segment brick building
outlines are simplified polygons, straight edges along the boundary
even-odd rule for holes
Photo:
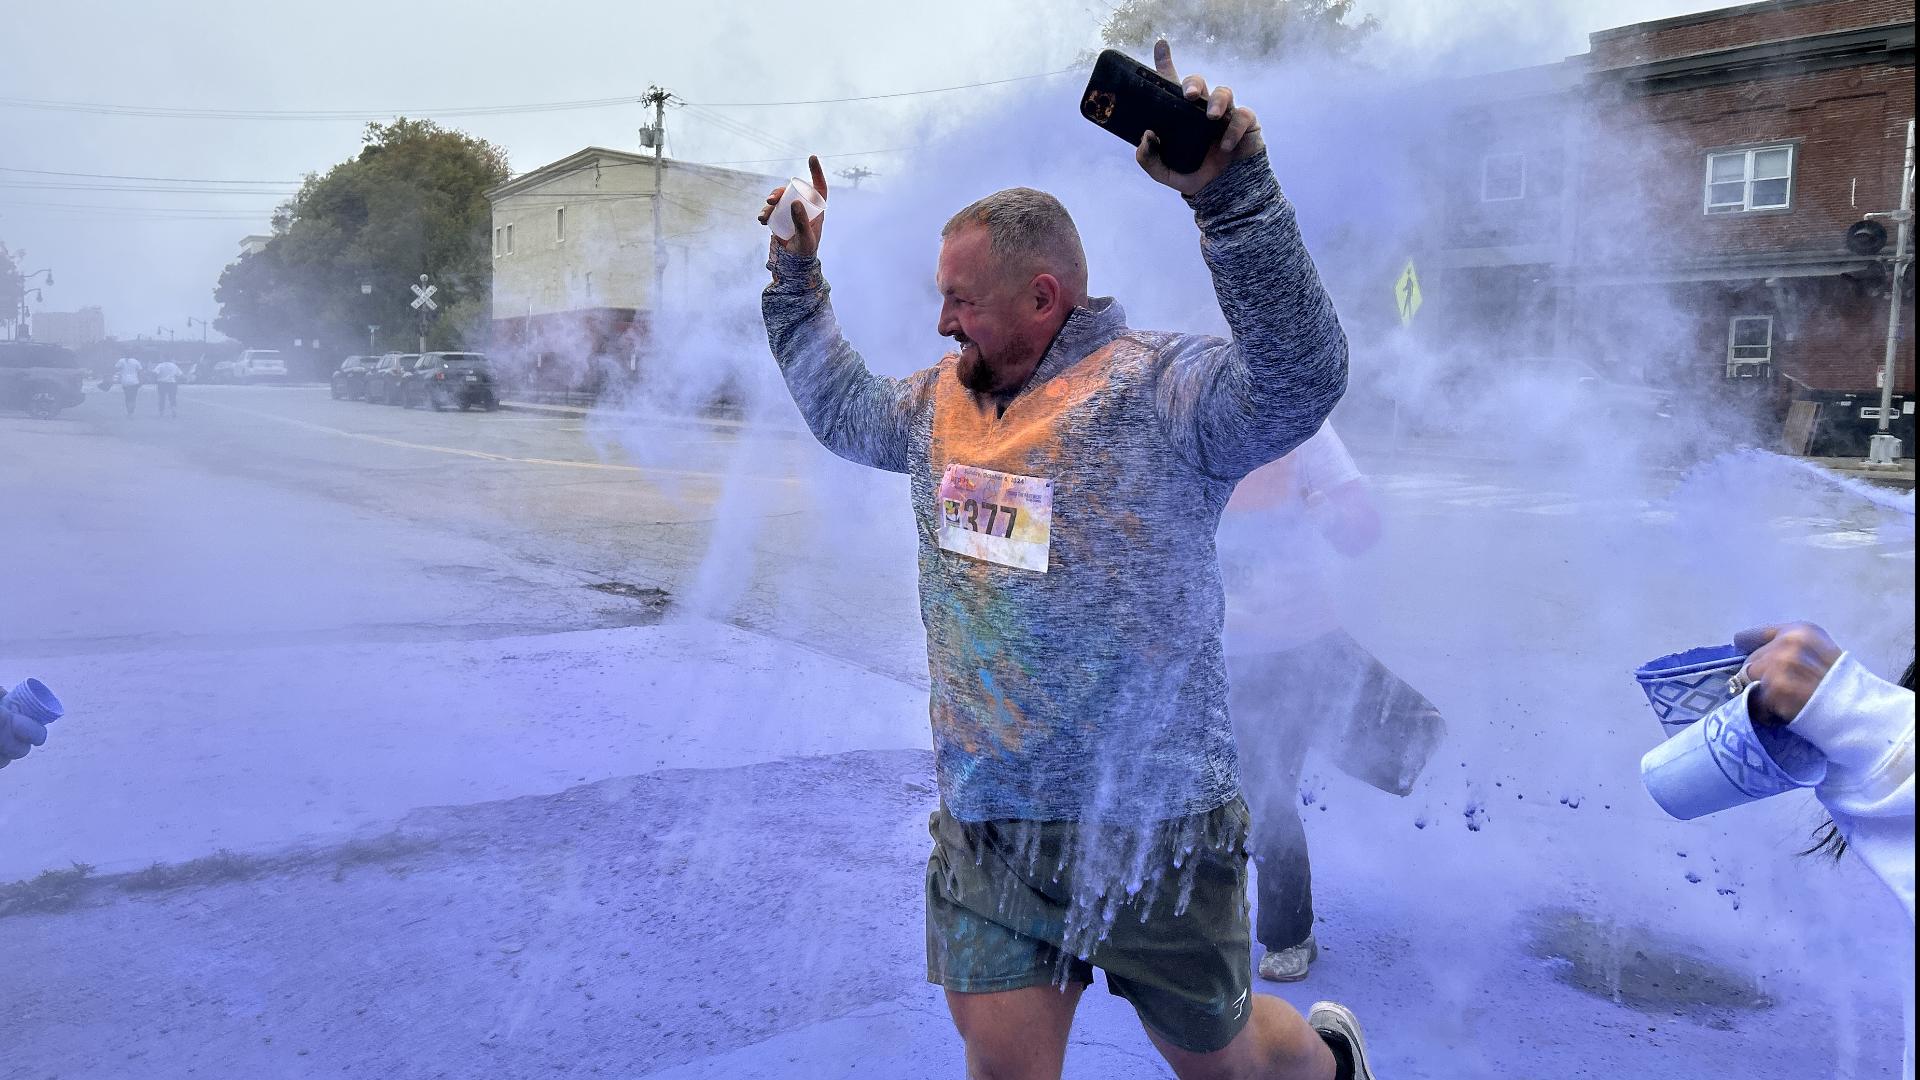
[[[1828,453],[1860,453],[1877,411],[1889,307],[1891,238],[1878,254],[1850,250],[1847,232],[1868,213],[1896,210],[1914,91],[1914,6],[1891,0],[1767,0],[1757,3],[1596,32],[1586,54],[1555,65],[1469,81],[1448,133],[1449,143],[1481,151],[1456,157],[1434,243],[1434,300],[1459,299],[1437,315],[1462,332],[1499,328],[1519,354],[1577,357],[1602,368],[1630,368],[1652,379],[1708,391],[1699,401],[1740,402],[1778,423],[1793,399],[1823,403],[1828,431],[1794,448]],[[1903,316],[1896,408],[1913,409],[1913,307]],[[1903,454],[1913,453],[1908,411]],[[1900,286],[1911,301],[1911,271]]]

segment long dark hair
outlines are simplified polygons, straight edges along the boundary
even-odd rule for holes
[[[1849,845],[1836,823],[1830,818],[1813,832],[1813,844],[1801,852],[1802,856],[1818,855],[1837,860],[1844,855]],[[1900,681],[1901,686],[1910,691],[1915,690],[1915,659],[1910,656],[1910,663]]]

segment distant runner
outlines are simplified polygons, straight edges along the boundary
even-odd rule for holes
[[[909,476],[919,536],[920,595],[929,651],[932,723],[940,796],[926,881],[929,980],[943,986],[974,1077],[1059,1077],[1075,1006],[1095,967],[1136,1009],[1152,1041],[1181,1078],[1248,1076],[1325,1079],[1372,1076],[1357,1023],[1344,1007],[1322,1002],[1306,1020],[1281,999],[1251,995],[1251,947],[1245,894],[1247,810],[1239,795],[1221,637],[1223,598],[1213,536],[1236,481],[1310,437],[1345,389],[1346,339],[1271,171],[1254,114],[1192,75],[1185,93],[1231,123],[1196,173],[1171,173],[1149,134],[1135,152],[1147,174],[1188,198],[1233,340],[1130,329],[1113,298],[1089,298],[1084,254],[1074,222],[1054,197],[1028,188],[999,191],[958,212],[943,230],[936,280],[942,299],[938,330],[959,345],[936,365],[900,380],[874,376],[840,334],[817,253],[823,220],[794,205],[795,237],[772,245],[763,309],[772,351],[811,431],[838,456]],[[1157,69],[1178,82],[1165,41],[1156,46]],[[814,189],[827,191],[817,157],[810,164]],[[784,192],[776,189],[759,217],[765,223]]]

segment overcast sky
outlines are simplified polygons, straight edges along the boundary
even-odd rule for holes
[[[324,7],[189,0],[171,5],[67,0],[7,5],[7,61],[0,69],[0,242],[29,253],[22,270],[52,269],[56,284],[43,292],[47,311],[100,305],[116,336],[197,335],[186,319],[214,317],[213,285],[245,234],[268,232],[268,214],[304,172],[322,170],[356,153],[364,120],[440,110],[637,97],[656,82],[691,103],[784,102],[953,86],[1075,68],[1111,5],[1097,0],[974,0],[937,19],[893,0],[834,0],[787,7],[785,19],[769,19],[771,5],[724,0],[693,4],[581,0],[562,6],[338,0]],[[927,113],[951,115],[986,93],[1018,93],[1020,82],[1006,87],[847,104],[675,109],[669,113],[670,153],[690,160],[755,162],[741,167],[788,173],[790,145],[836,155],[834,170],[860,164],[883,174]],[[1469,67],[1525,66],[1584,51],[1589,30],[1725,6],[1698,0],[1360,0],[1382,22],[1386,49],[1454,57]],[[593,144],[633,150],[643,107],[619,106],[445,117],[445,122],[504,146],[517,173]],[[340,118],[131,115],[128,110],[358,113]],[[22,103],[96,103],[100,109],[54,110]]]

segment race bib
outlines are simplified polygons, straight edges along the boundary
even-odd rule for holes
[[[1044,573],[1048,570],[1052,491],[1052,480],[1009,474],[952,463],[945,471],[938,494],[940,548],[966,556],[1011,567]]]

